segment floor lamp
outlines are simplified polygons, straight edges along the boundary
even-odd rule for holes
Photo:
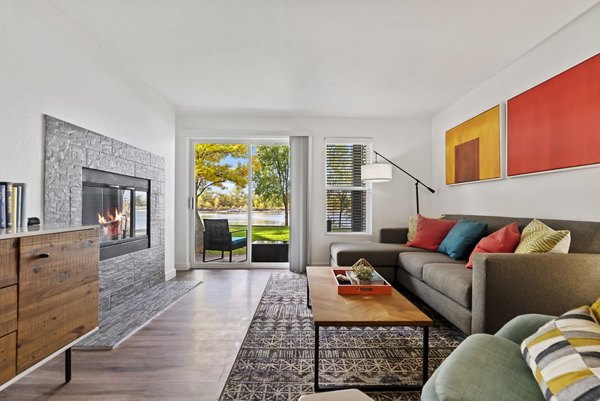
[[[415,180],[416,204],[417,213],[419,213],[419,185],[421,185],[434,194],[435,190],[431,188],[399,166],[391,161],[387,158],[376,151],[374,151],[375,155],[375,163],[365,165],[361,167],[361,176],[363,181],[378,182],[384,182],[392,180],[392,165],[410,177]],[[389,163],[378,163],[377,158],[380,157]]]

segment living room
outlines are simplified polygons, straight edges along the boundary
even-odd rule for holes
[[[574,241],[587,238],[586,246],[593,249],[596,231],[582,229],[586,222],[600,222],[596,199],[598,194],[597,126],[584,125],[562,134],[580,145],[577,155],[590,155],[590,161],[514,174],[510,171],[510,102],[546,82],[556,82],[578,66],[588,67],[600,52],[600,6],[598,0],[511,2],[337,2],[142,1],[8,0],[0,5],[2,144],[0,148],[1,183],[24,183],[19,225],[24,232],[29,218],[39,218],[44,225],[100,227],[94,213],[87,220],[85,200],[94,191],[112,191],[116,185],[129,206],[128,218],[119,220],[124,238],[108,238],[103,224],[96,266],[100,273],[95,310],[105,322],[110,312],[138,298],[149,310],[133,303],[96,339],[99,343],[111,336],[110,352],[59,345],[38,365],[14,369],[15,382],[0,391],[0,399],[15,400],[167,400],[294,399],[314,393],[314,333],[318,304],[306,308],[306,266],[330,267],[337,257],[331,244],[342,243],[350,249],[367,241],[380,242],[380,229],[408,227],[409,216],[501,216],[519,220],[520,233],[534,217],[556,230],[571,229],[571,252],[588,254]],[[246,229],[245,255],[203,265],[198,250],[196,207],[199,211],[194,149],[201,143],[246,144],[246,181],[242,181],[245,222],[229,224]],[[252,218],[264,210],[253,205],[254,151],[258,145],[290,146],[290,182],[289,263],[251,263],[257,224]],[[358,332],[322,328],[320,346],[336,348],[321,354],[321,380],[328,384],[396,382],[398,371],[420,381],[422,347],[420,328],[402,331],[404,341],[375,337],[384,349],[401,348],[407,358],[388,375],[384,372],[395,353],[373,368],[364,359],[383,351],[366,347]],[[329,145],[360,145],[365,155],[360,164],[385,163],[377,152],[421,181],[415,198],[415,180],[396,168],[388,182],[366,184],[352,228],[338,226],[328,213],[330,195],[343,190],[328,187]],[[448,182],[448,132],[497,106],[498,174],[487,179]],[[429,377],[462,342],[469,344],[472,333],[416,289],[408,291],[401,280],[393,285],[433,321],[429,339]],[[592,257],[573,267],[578,272],[591,271],[575,292],[556,297],[563,305],[584,299],[589,306],[598,277]],[[374,399],[420,400],[421,392],[365,392]],[[337,358],[342,341],[356,341],[358,359]],[[453,392],[437,399],[467,399],[472,388],[463,384],[450,385]],[[19,233],[4,232],[4,241],[21,240],[20,256],[26,255],[25,238]],[[16,344],[21,347],[21,314],[14,313]],[[522,160],[540,160],[545,150],[529,149]],[[560,91],[542,98],[550,103],[565,104]],[[73,363],[72,382],[64,384],[65,366]],[[528,305],[519,313],[550,313]],[[368,249],[358,252],[378,269]],[[278,321],[260,314],[279,310]],[[132,180],[117,184],[110,181],[123,175]],[[93,171],[112,173],[102,181]],[[580,304],[552,312],[559,316]],[[299,338],[279,337],[287,329]],[[361,183],[342,191],[362,191]],[[555,276],[571,292],[568,280]],[[578,222],[555,226],[548,221]],[[216,194],[235,187],[227,183]],[[596,80],[585,87],[599,89]],[[111,212],[102,218],[117,221]]]

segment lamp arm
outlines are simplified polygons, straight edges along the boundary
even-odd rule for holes
[[[410,177],[415,180],[417,185],[420,184],[432,193],[436,193],[434,192],[436,191],[425,184],[420,180],[387,158],[381,154],[376,151],[373,152],[378,156],[382,158],[395,167]]]

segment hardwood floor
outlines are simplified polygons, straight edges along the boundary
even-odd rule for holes
[[[73,351],[73,378],[70,384],[64,384],[64,357],[58,357],[0,393],[0,400],[23,401],[69,400],[104,401],[160,400],[171,401],[200,401],[217,400],[221,391],[272,270],[194,270],[187,272],[179,272],[176,279],[196,278],[204,281],[172,307],[113,351]]]

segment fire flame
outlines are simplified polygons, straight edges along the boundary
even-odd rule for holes
[[[110,222],[121,221],[123,217],[123,213],[118,211],[118,209],[115,209],[115,214],[113,215],[109,212],[107,210],[108,220],[103,216],[98,213],[97,212],[98,218],[98,222],[101,224],[107,224]]]

